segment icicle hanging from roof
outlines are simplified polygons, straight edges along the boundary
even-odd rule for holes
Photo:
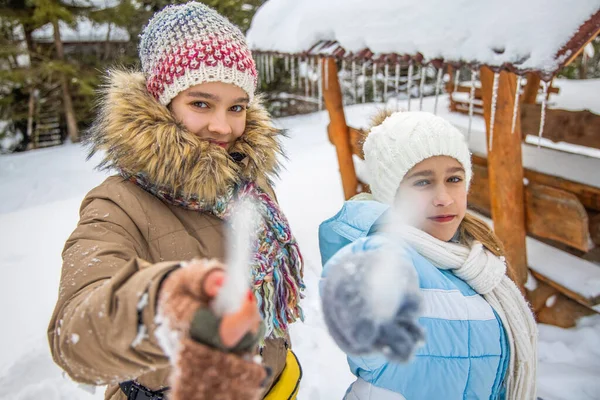
[[[329,58],[325,58],[324,62],[325,64],[324,77],[325,85],[325,89],[328,90],[329,88]]]
[[[373,96],[373,102],[376,102],[377,100],[377,80],[376,82],[377,76],[377,67],[378,67],[376,62],[373,63],[372,72],[372,76]]]
[[[300,90],[302,88],[302,84],[301,71],[302,71],[301,67],[302,61],[302,59],[299,55],[297,62],[297,85]]]
[[[408,101],[407,108],[409,112],[411,110],[412,86],[414,67],[412,60],[409,63],[408,73],[407,88]]]
[[[270,82],[274,81],[274,55],[270,55]]]
[[[257,55],[255,59],[255,61],[257,72],[257,78],[258,82],[257,83],[259,87],[262,83],[262,73],[260,63],[260,55]]]
[[[396,97],[400,96],[399,95],[400,85],[399,86],[400,76],[400,64],[396,62],[395,67],[395,83]]]
[[[546,115],[546,110],[548,99],[548,93],[550,82],[546,81],[542,81],[543,92],[543,96],[542,100],[541,109],[540,126],[538,136],[538,148],[540,148],[545,123]]]
[[[353,104],[357,104],[357,92],[356,71],[356,62],[353,58],[351,66],[351,76],[353,99]]]
[[[420,78],[419,95],[419,110],[422,111],[423,107],[424,87],[426,75],[425,72],[426,65],[421,65],[421,74]]]
[[[499,85],[499,80],[500,72],[494,72],[493,85],[492,99],[491,104],[490,127],[489,140],[489,152],[491,152],[493,147],[493,139],[495,120],[497,101]]]
[[[319,110],[322,110],[323,104],[323,78],[322,80],[323,58],[319,56],[318,63],[318,73],[317,71],[318,77],[317,81],[318,89],[318,106]]]
[[[522,77],[521,75],[517,75],[516,90],[515,97],[515,101],[513,111],[512,123],[511,128],[511,134],[513,134],[515,130],[517,118],[519,107],[520,92],[522,81]]]
[[[469,119],[467,135],[467,144],[470,140],[470,138],[473,116],[474,103],[475,93],[475,89],[476,71],[475,69],[471,69],[471,84],[469,98]]]
[[[386,62],[384,69],[384,87],[383,102],[386,103],[387,101],[388,84],[389,70],[389,66]]]
[[[305,74],[304,78],[305,94],[306,99],[308,100],[310,94],[309,93],[310,89],[309,74],[309,59],[308,56],[305,60],[304,67]]]
[[[362,88],[362,103],[365,103],[366,101],[366,60],[363,60],[362,67],[362,80],[361,84]]]
[[[316,81],[315,76],[316,74],[315,57],[311,57],[310,66],[310,74],[311,92],[311,96],[312,96],[316,97],[318,91],[316,87]]]
[[[341,68],[338,74],[338,80],[340,85],[340,89],[342,96],[342,101],[343,105],[347,105],[347,99],[344,93],[344,85],[343,87],[344,78],[346,67],[346,60],[342,58],[341,67]]]
[[[439,95],[441,90],[441,86],[443,71],[443,66],[440,66],[440,67],[437,72],[436,84],[435,91],[434,114],[437,115],[437,111]]]
[[[457,67],[456,70],[455,74],[454,79],[453,96],[456,92],[457,93],[459,83],[460,75],[460,67]]]
[[[288,72],[289,70],[290,65],[288,64],[290,64],[290,60],[288,55],[286,55],[284,60],[285,64],[285,71]]]
[[[291,58],[290,73],[291,88],[295,88],[296,84],[295,79],[295,58],[293,55]]]

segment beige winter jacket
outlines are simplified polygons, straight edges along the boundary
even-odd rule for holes
[[[108,385],[106,399],[125,400],[118,386],[119,382],[134,379],[154,391],[168,385],[169,362],[155,339],[155,309],[161,280],[181,262],[195,258],[223,258],[225,249],[223,222],[210,214],[193,211],[165,203],[136,185],[118,176],[113,176],[87,194],[81,206],[79,223],[65,244],[59,296],[48,330],[49,341],[54,360],[76,381],[96,385]],[[278,171],[277,154],[281,152],[277,138],[279,131],[272,126],[268,115],[257,100],[247,110],[247,130],[230,151],[246,155],[241,163],[235,163],[223,149],[198,139],[179,124],[167,110],[147,94],[142,74],[112,71],[103,99],[98,120],[92,130],[92,149],[105,152],[104,165],[118,167],[128,172],[144,172],[155,182],[188,193],[194,193],[207,202],[214,201],[226,186],[242,178],[254,180],[270,194],[270,177]],[[285,364],[286,350],[284,340],[267,340],[262,356],[273,372],[271,382],[279,375]]]

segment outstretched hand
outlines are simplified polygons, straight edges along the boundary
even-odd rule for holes
[[[259,331],[261,319],[256,300],[252,293],[249,289],[247,295],[240,308],[237,312],[223,315],[221,321],[219,331],[219,335],[223,344],[227,347],[234,347],[248,332],[255,334]],[[203,291],[209,299],[209,305],[211,300],[215,298],[224,284],[226,279],[225,271],[219,270],[210,271],[203,281]]]
[[[328,272],[322,281],[321,292],[324,319],[331,335],[341,349],[350,355],[364,355],[381,354],[390,360],[396,362],[407,362],[424,340],[424,333],[418,322],[421,311],[422,300],[414,267],[402,253],[384,248],[368,249],[370,243],[359,242],[343,249],[327,263],[326,268]]]

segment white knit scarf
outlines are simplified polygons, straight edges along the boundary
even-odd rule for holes
[[[441,241],[418,229],[404,225],[398,234],[419,253],[430,261],[438,268],[452,271],[455,275],[470,285],[477,293],[481,294],[500,317],[507,336],[510,348],[510,357],[509,370],[506,377],[507,399],[514,400],[527,400],[536,399],[537,338],[538,332],[530,307],[515,284],[506,274],[506,266],[503,258],[499,258],[489,251],[479,242],[475,241],[470,248],[458,244]]]

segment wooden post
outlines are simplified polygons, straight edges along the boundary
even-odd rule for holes
[[[328,79],[322,79],[324,102],[330,117],[330,123],[328,127],[329,136],[336,148],[345,199],[347,200],[357,194],[358,182],[352,157],[352,152],[350,144],[349,129],[346,123],[343,107],[343,100],[338,77],[338,73],[335,59],[331,58],[326,58],[323,63],[322,77],[327,76]]]
[[[522,162],[520,116],[518,115],[514,134],[511,133],[513,111],[516,87],[516,75],[505,71],[500,73],[495,118],[492,151],[488,153],[488,170],[490,185],[491,212],[494,225],[494,230],[503,243],[506,251],[506,257],[513,271],[516,282],[522,289],[527,279],[526,234],[525,203],[523,181],[524,174]],[[486,67],[482,67],[480,72],[484,113],[488,140],[489,141],[494,72]]]
[[[522,99],[522,103],[527,104],[536,104],[536,100],[540,85],[540,78],[537,74],[531,73],[527,73],[527,83],[525,87],[524,92],[521,98]]]

